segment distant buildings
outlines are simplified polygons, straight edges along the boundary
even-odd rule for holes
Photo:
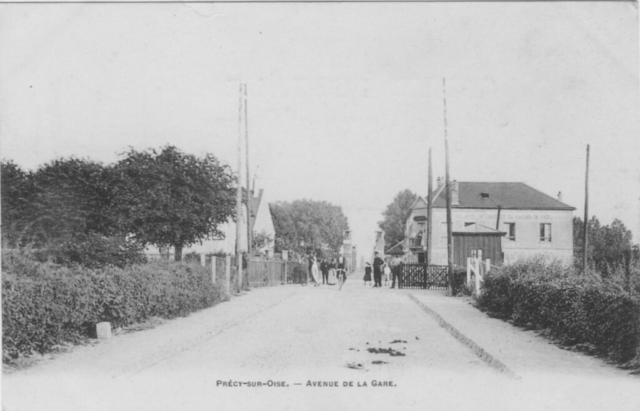
[[[251,222],[253,232],[267,234],[272,240],[265,244],[258,250],[253,250],[254,255],[273,256],[274,252],[275,238],[275,230],[269,208],[264,196],[264,190],[260,189],[257,196],[251,196],[250,207],[252,217]],[[201,253],[217,253],[235,255],[236,251],[236,222],[230,219],[225,223],[217,228],[225,234],[219,238],[203,241],[202,244],[195,244],[183,250],[183,254],[194,252]],[[248,235],[247,228],[248,221],[246,204],[243,204],[240,220],[241,227],[240,234],[240,249],[246,252],[248,243],[247,239]],[[150,253],[156,252],[156,248],[152,246],[147,248]]]
[[[451,188],[454,255],[454,265],[464,266],[467,257],[477,256],[480,251],[485,259],[489,258],[496,263],[510,263],[519,259],[542,254],[568,261],[573,257],[573,228],[572,221],[574,208],[523,183],[453,182]],[[427,201],[420,196],[413,204],[407,221],[404,245],[404,259],[408,262],[421,262],[425,261],[427,216]],[[444,183],[440,178],[433,196],[432,253],[432,265],[447,265],[447,227]]]

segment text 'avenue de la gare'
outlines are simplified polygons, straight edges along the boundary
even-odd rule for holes
[[[315,381],[309,380],[304,383],[293,383],[292,386],[300,386],[322,388],[355,387],[396,387],[397,385],[392,381],[381,381],[377,380],[363,381]],[[274,381],[270,380],[266,381],[246,381],[224,380],[216,380],[216,387],[290,387],[289,383],[282,381]]]

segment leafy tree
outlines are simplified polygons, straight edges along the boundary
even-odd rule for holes
[[[628,265],[634,253],[634,247],[632,243],[632,234],[619,219],[615,219],[610,226],[602,226],[597,218],[594,216],[589,220],[588,247],[588,262],[593,265],[605,275],[609,275],[611,268],[616,265],[623,264]],[[578,217],[573,217],[574,259],[579,267],[582,266],[584,222]]]
[[[273,242],[273,237],[264,230],[257,232],[254,229],[252,239],[252,249],[257,250],[268,245],[272,240]]]
[[[114,210],[117,216],[119,228],[123,233],[130,235],[142,244],[154,244],[160,247],[173,246],[175,250],[175,259],[180,261],[183,247],[214,236],[224,236],[217,227],[234,215],[235,197],[234,176],[229,166],[221,164],[214,155],[208,154],[200,158],[183,153],[174,146],[167,146],[158,151],[152,149],[140,152],[130,149],[114,167]]]
[[[383,214],[384,220],[378,222],[378,225],[384,233],[387,248],[391,248],[404,239],[405,235],[405,228],[406,220],[410,212],[410,207],[416,199],[417,195],[409,190],[405,189],[396,195],[392,203],[389,204]]]
[[[39,168],[34,175],[34,180],[36,188],[36,198],[38,224],[49,237],[49,242],[72,238],[77,235],[82,234],[96,233],[108,236],[116,233],[116,225],[111,212],[112,195],[111,168],[89,160],[71,158],[55,160]]]
[[[314,201],[306,200],[296,200],[291,203],[281,202],[270,204],[270,208],[276,233],[276,244],[279,251],[284,248],[300,252],[310,249],[331,251],[337,253],[342,245],[344,230],[348,230],[348,221],[341,208],[324,201]]]
[[[13,163],[3,163],[3,226],[8,234],[7,238],[13,246],[18,246],[30,243],[41,246],[54,244],[58,245],[64,241],[72,241],[76,236],[92,233],[111,235],[115,232],[115,225],[110,213],[111,192],[110,187],[110,169],[92,161],[74,158],[55,160],[40,167],[34,173],[26,173]]]
[[[35,193],[32,174],[23,170],[17,165],[11,161],[4,160],[0,163],[1,169],[1,192],[0,196],[2,213],[1,214],[3,242],[8,242],[10,246],[15,246],[23,242],[24,233],[29,228],[30,222],[34,215],[35,211],[33,206]]]

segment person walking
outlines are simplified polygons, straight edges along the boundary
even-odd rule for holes
[[[333,258],[328,266],[329,272],[329,284],[331,285],[335,285],[337,281],[336,273],[337,263],[337,259]]]
[[[373,266],[374,283],[374,287],[381,287],[382,267],[385,264],[383,260],[379,257],[379,253],[375,251],[374,255]]]
[[[329,270],[329,266],[327,262],[326,258],[321,260],[320,266],[320,270],[322,274],[322,282],[323,284],[327,284],[329,283],[328,278]]]
[[[364,282],[365,287],[367,284],[367,282],[371,282],[372,281],[372,277],[371,276],[372,270],[369,262],[367,262],[366,265],[365,269]]]
[[[392,260],[392,284],[390,288],[395,288],[396,283],[398,280],[398,288],[399,286],[399,278],[401,267],[400,267],[403,263],[402,259],[399,257],[397,257]]]
[[[385,287],[387,287],[390,280],[391,270],[389,263],[385,263],[383,270],[384,278],[384,283]]]
[[[312,253],[310,256],[309,261],[309,269],[312,279],[314,282],[314,286],[319,286],[320,284],[319,272],[317,260],[315,256],[316,255]]]
[[[345,260],[343,256],[340,256],[337,261],[337,267],[336,271],[337,281],[339,285],[339,290],[341,290],[343,285],[346,281],[346,277]]]

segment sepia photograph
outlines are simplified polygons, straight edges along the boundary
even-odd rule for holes
[[[346,1],[257,1],[205,2],[0,2],[0,108],[2,331],[2,411],[379,410],[617,410],[640,411],[640,51],[637,1]]]

